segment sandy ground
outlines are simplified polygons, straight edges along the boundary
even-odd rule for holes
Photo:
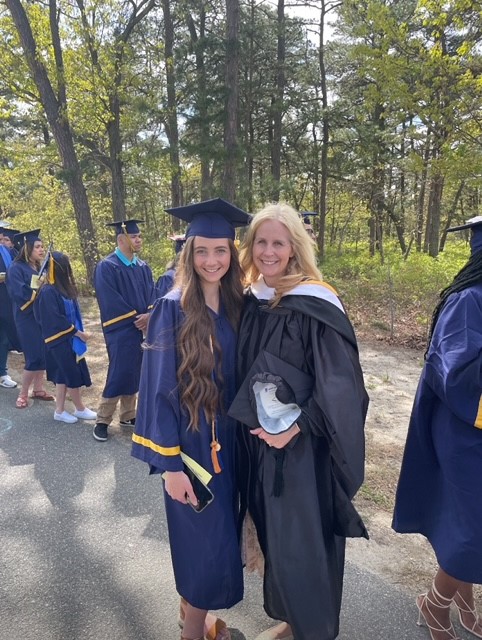
[[[413,593],[417,593],[428,584],[436,566],[431,548],[421,536],[395,534],[390,527],[394,496],[412,403],[424,356],[421,351],[390,346],[385,343],[363,341],[359,345],[367,389],[370,396],[370,405],[366,428],[367,449],[366,480],[356,499],[356,505],[366,523],[370,536],[370,541],[358,539],[348,541],[347,558],[356,564],[382,576]],[[82,302],[85,330],[91,333],[87,358],[94,386],[84,391],[84,396],[87,406],[95,409],[104,384],[107,358],[95,300],[86,298]],[[9,361],[9,372],[15,380],[20,380],[23,361],[21,356],[11,354]],[[114,421],[111,431],[119,428]]]

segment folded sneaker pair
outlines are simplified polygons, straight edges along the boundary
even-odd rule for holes
[[[10,375],[5,375],[0,377],[0,387],[7,388],[13,388],[17,387],[17,382],[11,379]]]

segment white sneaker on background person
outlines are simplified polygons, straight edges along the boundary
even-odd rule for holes
[[[3,375],[5,376],[0,376],[0,387],[7,388],[13,388],[17,387],[17,382],[11,379],[12,378],[8,375]]]
[[[79,419],[86,420],[93,420],[97,419],[97,413],[94,411],[86,407],[85,409],[81,411],[79,410],[75,410],[73,414],[73,415]]]
[[[71,414],[66,411],[64,411],[60,413],[54,411],[54,420],[63,422],[68,423],[75,423],[79,420],[75,416]]]

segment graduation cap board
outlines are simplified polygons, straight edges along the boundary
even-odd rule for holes
[[[33,230],[19,233],[15,234],[13,238],[13,242],[16,248],[20,249],[27,243],[33,243],[40,240],[40,228]]]
[[[175,252],[176,254],[180,253],[185,243],[186,239],[186,238],[185,234],[179,234],[181,235],[177,235],[169,236],[169,239],[175,243]]]
[[[129,220],[121,221],[117,221],[110,223],[106,223],[106,226],[115,228],[116,236],[123,233],[128,234],[139,234],[140,231],[138,224],[145,222],[143,220],[135,219],[131,219]]]
[[[277,434],[289,429],[301,414],[300,404],[304,403],[310,397],[313,386],[313,381],[312,377],[296,367],[266,351],[262,351],[254,361],[228,411],[228,415],[252,428],[262,426],[268,433]]]
[[[311,217],[315,216],[319,216],[317,212],[309,211],[301,211],[300,214],[305,225],[306,224],[311,224],[312,220],[311,221]]]
[[[182,220],[190,224],[186,233],[186,238],[193,236],[199,236],[207,238],[229,238],[234,240],[235,236],[235,228],[245,226],[250,222],[251,216],[241,209],[221,198],[216,198],[184,206],[166,209],[169,214]]]
[[[475,216],[467,221],[466,223],[447,229],[447,232],[452,232],[469,229],[471,230],[471,235],[470,242],[472,254],[481,250],[482,250],[482,216]]]
[[[9,228],[2,227],[0,230],[0,233],[7,237],[13,242],[14,235],[18,235],[22,233],[18,230]]]
[[[461,225],[455,226],[447,229],[447,232],[451,232],[456,231],[467,229],[472,229],[480,225],[482,225],[482,215],[478,216],[476,216],[470,219],[465,223]]]

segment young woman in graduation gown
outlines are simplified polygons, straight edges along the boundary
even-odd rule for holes
[[[234,242],[234,227],[222,217],[229,214],[231,205],[217,198],[203,216],[205,202],[192,206],[199,215],[193,218],[180,259],[174,289],[157,301],[150,319],[142,368],[137,417],[133,441],[132,455],[148,463],[152,473],[162,473],[164,479],[165,503],[176,588],[181,597],[182,639],[227,639],[231,636],[224,623],[207,612],[211,609],[229,608],[241,600],[243,595],[242,567],[237,532],[237,507],[234,475],[236,422],[225,414],[235,393],[235,361],[236,333],[242,301],[241,271]],[[215,498],[203,511],[197,512],[187,503],[198,504],[190,480],[184,472],[182,454],[188,456],[212,475],[208,486]],[[169,210],[175,216],[182,217],[184,208]]]
[[[345,536],[366,536],[366,529],[350,502],[362,482],[364,471],[364,424],[368,403],[353,329],[334,290],[323,281],[316,265],[313,242],[309,237],[297,212],[286,204],[272,204],[254,216],[246,235],[240,256],[248,284],[237,347],[239,382],[244,381],[259,354],[264,350],[299,370],[300,375],[311,378],[313,387],[301,407],[302,412],[294,426],[275,436],[252,423],[240,427],[240,482],[243,499],[255,524],[264,559],[264,607],[270,617],[284,622],[262,633],[259,639],[333,640],[338,634],[344,567]],[[283,378],[283,366],[277,371],[266,372]]]
[[[43,400],[54,400],[53,396],[44,389],[44,376],[46,368],[46,353],[40,327],[33,313],[33,304],[38,290],[32,287],[32,276],[37,276],[44,256],[43,244],[39,236],[40,229],[14,235],[14,245],[18,249],[18,253],[7,271],[6,280],[7,291],[13,304],[15,321],[17,332],[25,359],[25,365],[23,373],[21,387],[16,403],[16,408],[26,408],[28,404],[28,396],[29,388],[33,385],[32,398]]]
[[[462,626],[475,636],[482,638],[482,623],[475,609],[472,583],[482,584],[482,293],[482,216],[478,216],[465,224],[448,230],[471,229],[471,258],[456,276],[452,284],[443,291],[433,316],[427,352],[412,411],[396,496],[393,524],[395,531],[402,533],[419,533],[425,536],[433,547],[439,566],[428,592],[418,596],[416,602],[419,612],[419,624],[425,623],[433,640],[455,640],[456,634],[450,619],[451,605],[457,612]]]
[[[40,325],[43,339],[51,359],[52,366],[48,379],[56,385],[56,406],[53,419],[61,422],[74,423],[79,419],[95,419],[97,414],[85,406],[81,397],[81,387],[91,386],[91,380],[85,357],[88,334],[84,331],[80,309],[77,298],[77,288],[68,256],[59,252],[52,252],[50,257],[47,280],[39,289],[34,305],[34,314]],[[65,410],[65,402],[68,389],[76,410],[72,414]]]

